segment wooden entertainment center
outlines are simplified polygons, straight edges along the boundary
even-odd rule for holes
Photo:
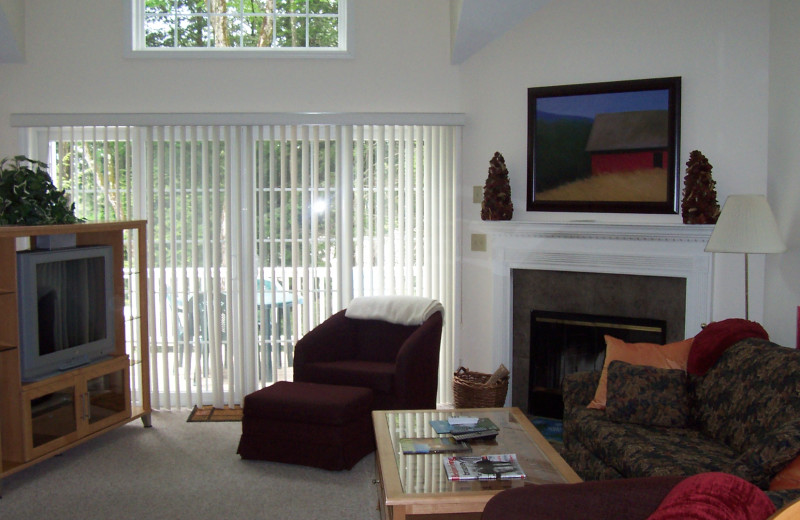
[[[30,466],[85,441],[139,418],[149,427],[151,410],[150,401],[146,276],[146,221],[127,221],[47,226],[14,226],[0,227],[0,371],[0,478]],[[41,235],[75,235],[76,246],[111,245],[113,250],[114,339],[115,349],[109,359],[71,369],[37,381],[25,382],[21,378],[17,282],[17,250],[34,248],[35,237]]]

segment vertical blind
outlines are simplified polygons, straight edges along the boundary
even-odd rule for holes
[[[79,215],[90,220],[147,219],[148,285],[152,399],[154,408],[182,408],[197,404],[230,405],[240,403],[244,395],[278,380],[292,380],[293,348],[297,340],[357,296],[384,294],[418,295],[439,299],[446,309],[440,364],[439,402],[452,403],[456,245],[456,191],[460,137],[460,126],[295,124],[265,125],[51,127],[30,129],[31,153],[45,154],[55,183],[72,195]]]

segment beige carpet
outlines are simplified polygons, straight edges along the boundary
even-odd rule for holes
[[[137,421],[89,441],[55,457],[3,479],[0,503],[0,519],[94,520],[161,519],[214,520],[226,519],[325,520],[331,519],[378,520],[374,454],[365,457],[350,471],[335,472],[300,466],[268,462],[242,460],[236,453],[242,425],[237,422],[211,422],[204,424],[191,424],[186,421],[187,411],[157,412],[153,414],[153,428],[145,428]]]

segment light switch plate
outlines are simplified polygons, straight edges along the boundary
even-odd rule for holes
[[[473,203],[481,203],[483,199],[483,186],[473,186]]]

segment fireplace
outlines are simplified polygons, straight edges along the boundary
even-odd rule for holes
[[[665,320],[551,311],[533,310],[530,314],[530,351],[528,397],[528,412],[534,415],[560,419],[563,414],[563,404],[560,384],[565,375],[581,371],[601,370],[604,360],[605,344],[604,335],[610,335],[627,342],[640,342],[665,343],[667,324]]]
[[[528,409],[530,357],[530,311],[536,310],[622,316],[666,321],[666,342],[677,341],[695,334],[711,319],[711,255],[703,251],[713,226],[658,223],[650,224],[604,223],[585,221],[551,223],[525,221],[475,223],[470,230],[488,235],[491,254],[492,294],[493,366],[504,364],[512,373],[507,405]]]
[[[685,337],[685,306],[687,285],[686,278],[627,274],[521,269],[513,269],[512,274],[512,383],[513,405],[527,411],[534,403],[529,402],[532,359],[531,345],[534,340],[531,335],[534,325],[531,321],[531,310],[569,315],[595,315],[607,317],[606,323],[613,321],[624,324],[637,324],[663,328],[663,332],[648,335],[638,334],[621,337],[622,331],[612,334],[624,340],[655,342],[668,342],[679,341]],[[545,347],[559,352],[562,347],[556,344],[550,344]],[[597,349],[604,351],[601,333]],[[551,387],[556,388],[560,386],[560,379]],[[560,393],[552,398],[560,402]]]

